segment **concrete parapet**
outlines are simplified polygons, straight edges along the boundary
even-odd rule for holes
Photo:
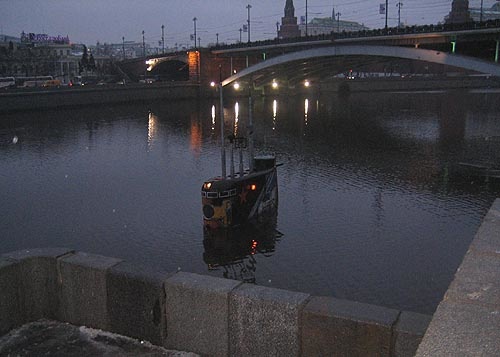
[[[131,337],[142,339],[160,346],[164,344],[166,336],[166,319],[164,281],[173,274],[169,273],[151,271],[126,262],[122,262],[108,269],[106,281],[108,325],[110,331]]]
[[[19,263],[19,273],[21,278],[19,282],[19,303],[21,308],[22,320],[26,322],[38,320],[43,317],[53,319],[57,319],[59,300],[57,284],[57,259],[73,253],[72,250],[64,248],[46,248],[44,249],[32,249],[13,252],[3,255],[7,258]]]
[[[108,269],[121,262],[121,260],[102,256],[78,252],[76,254],[63,258],[59,260],[59,273],[60,293],[59,316],[62,321],[69,322],[76,325],[83,325],[101,329],[108,329],[107,281],[106,276]]]
[[[403,311],[399,316],[398,320],[393,330],[392,356],[413,356],[422,340],[422,339],[431,320],[432,316],[411,312]]]
[[[187,350],[206,355],[215,356],[227,356],[229,352],[229,333],[228,329],[229,311],[229,293],[239,285],[239,281],[216,278],[202,275],[180,272],[165,281],[167,328],[167,339],[165,347],[183,350]]]
[[[478,231],[443,300],[438,306],[423,340],[418,349],[417,356],[498,356],[500,349],[500,199],[497,199],[484,219],[482,224]]]
[[[399,311],[377,306],[350,301],[336,299],[331,297],[313,297],[304,310],[302,316],[302,347],[304,356],[391,356],[391,342],[392,328],[398,319]]]
[[[301,293],[247,284],[244,284],[231,293],[229,307],[229,336],[230,356],[300,356],[300,312],[310,295]]]
[[[0,335],[33,319],[46,318],[107,330],[175,349],[187,350],[210,356],[262,355],[285,356],[334,356],[339,355],[412,356],[431,317],[327,297],[312,297],[307,294],[241,283],[237,281],[181,272],[174,274],[154,272],[114,258],[77,252],[62,248],[28,250],[6,254],[0,257]]]
[[[20,304],[20,285],[22,281],[20,273],[20,264],[4,257],[0,257],[0,336],[17,327],[24,323],[22,310]]]

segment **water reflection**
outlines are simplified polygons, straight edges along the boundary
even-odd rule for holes
[[[148,141],[147,139],[148,145],[148,150],[151,150],[153,146],[153,142],[157,134],[158,126],[158,116],[154,114],[154,113],[150,111],[148,115]]]
[[[222,277],[241,281],[249,283],[257,283],[256,273],[258,262],[258,255],[267,258],[272,257],[275,252],[276,245],[284,235],[276,230],[276,216],[272,220],[264,225],[250,225],[229,230],[209,231],[205,231],[203,243],[204,247],[203,260],[207,265],[209,271],[222,271]]]

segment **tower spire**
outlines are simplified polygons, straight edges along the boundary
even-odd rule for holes
[[[293,0],[288,0],[286,1],[285,10],[285,17],[293,18],[295,16],[294,14],[295,8],[294,10]]]

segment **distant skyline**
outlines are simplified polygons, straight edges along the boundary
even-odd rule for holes
[[[216,42],[216,33],[219,33],[219,42],[233,43],[239,40],[239,29],[246,25],[248,13],[246,7],[250,3],[251,40],[276,38],[276,24],[284,14],[285,0],[146,0],[140,1],[122,0],[0,0],[0,33],[18,37],[22,31],[64,36],[68,35],[71,42],[92,45],[98,42],[105,43],[121,43],[123,37],[128,41],[142,42],[142,31],[145,30],[145,41],[153,47],[158,47],[161,36],[161,25],[165,26],[165,47],[172,47],[176,44],[190,46],[193,42],[189,37],[194,31],[193,17],[197,18],[197,37],[201,37],[201,46]],[[308,20],[317,17],[331,17],[333,5],[336,13],[340,13],[340,19],[359,22],[370,28],[382,28],[385,24],[385,17],[379,13],[379,6],[386,0],[308,0]],[[442,22],[451,9],[452,0],[401,0],[401,22],[410,25]],[[397,26],[398,18],[397,0],[389,0],[389,27]],[[300,23],[300,17],[305,15],[305,0],[294,0],[295,15]],[[488,10],[497,0],[484,0],[483,7]],[[480,7],[480,0],[469,0],[470,7]],[[248,34],[244,33],[242,40],[246,42]]]

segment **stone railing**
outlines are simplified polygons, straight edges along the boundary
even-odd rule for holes
[[[431,316],[327,297],[318,297],[307,294],[243,283],[236,281],[182,272],[172,273],[151,272],[118,259],[57,248],[16,251],[0,257],[0,335],[28,322],[44,318],[101,329],[144,340],[172,349],[190,351],[212,356],[256,355],[291,356],[413,356],[430,321]]]

